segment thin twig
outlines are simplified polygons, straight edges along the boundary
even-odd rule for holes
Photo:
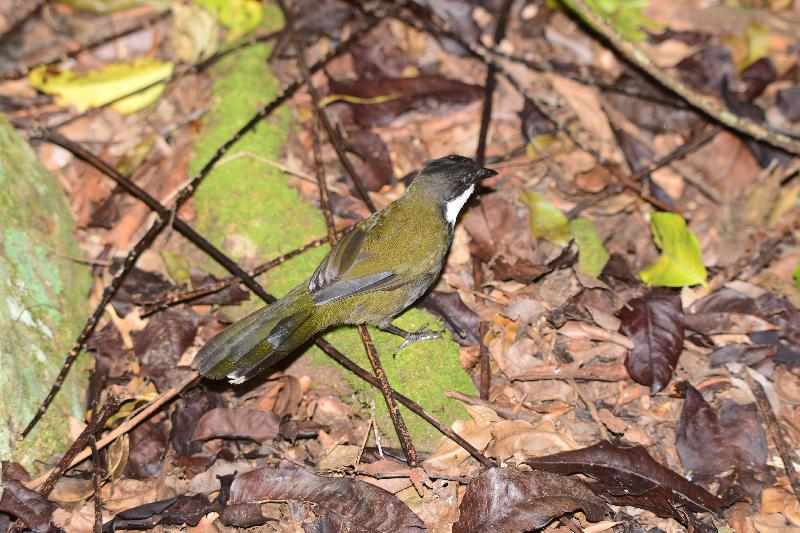
[[[420,462],[411,435],[399,410],[396,401],[393,391],[390,387],[385,371],[382,366],[376,349],[367,329],[365,325],[359,325],[358,330],[365,348],[374,373],[378,381],[380,389],[386,402],[388,411],[393,423],[409,467],[413,469],[420,467]]]
[[[93,533],[102,533],[102,507],[101,482],[102,469],[97,442],[96,435],[92,434],[89,443],[92,457],[93,469],[92,477],[94,493],[93,497],[94,505],[94,516]]]
[[[481,122],[476,153],[476,161],[479,166],[483,166],[485,161],[486,144],[491,118],[493,98],[496,85],[496,75],[497,71],[495,65],[488,65],[484,88],[484,98],[482,111]],[[493,38],[495,46],[499,44],[505,36],[507,23],[510,9],[513,0],[504,0],[499,13]]]
[[[482,400],[488,400],[491,386],[491,363],[490,354],[484,340],[489,328],[489,323],[481,320],[479,328],[479,335],[480,357],[479,361],[480,381],[479,395]]]
[[[703,131],[664,156],[639,169],[630,176],[630,180],[637,182],[653,172],[685,157],[705,145],[719,133],[720,128],[707,126]],[[603,192],[592,195],[587,201],[577,205],[566,214],[569,219],[574,219],[587,208],[606,198],[619,194],[626,187],[622,182],[606,188]],[[713,195],[712,201],[718,203],[722,200],[713,193],[707,193]],[[705,189],[700,191],[706,193]]]
[[[355,470],[354,474],[366,477],[370,477],[376,479],[402,479],[409,478],[412,474],[409,472],[374,472],[376,473],[360,470]],[[432,473],[428,476],[433,480],[440,480],[453,481],[467,485],[472,482],[472,478],[461,476],[456,476]]]

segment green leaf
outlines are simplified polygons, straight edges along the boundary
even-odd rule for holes
[[[212,13],[222,25],[229,29],[229,33],[226,37],[226,40],[230,41],[247,34],[257,28],[263,17],[263,9],[260,0],[195,0],[195,3]]]
[[[56,102],[60,105],[73,104],[80,112],[90,107],[98,107],[115,99],[169,77],[173,71],[173,63],[152,59],[138,59],[128,63],[119,63],[110,65],[103,70],[90,72],[84,75],[80,75],[70,70],[41,66],[32,69],[28,76],[30,85],[41,92],[56,95]],[[158,84],[142,92],[123,99],[113,104],[112,108],[123,114],[133,113],[149,105],[158,99],[164,90],[164,84]]]
[[[706,285],[707,273],[702,261],[699,243],[695,234],[687,228],[685,220],[679,215],[667,212],[653,213],[651,220],[651,228],[655,242],[662,252],[661,256],[649,266],[640,272],[640,278],[646,283],[657,286],[672,287],[679,287],[700,284]]]
[[[558,244],[564,245],[568,243],[571,238],[571,231],[569,221],[562,211],[555,206],[541,194],[534,192],[527,192],[523,194],[522,202],[529,208],[531,215],[531,231],[537,237],[544,238]]]
[[[793,277],[795,282],[795,286],[799,291],[800,289],[800,266],[797,266],[793,272]]]
[[[595,277],[599,276],[610,257],[596,231],[595,226],[590,220],[579,218],[572,221],[570,225],[573,237],[577,245],[579,252],[578,269],[582,272],[591,276]]]

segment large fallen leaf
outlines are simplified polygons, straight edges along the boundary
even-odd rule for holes
[[[723,502],[700,486],[691,482],[654,460],[642,446],[628,448],[618,447],[607,441],[602,441],[594,445],[578,450],[562,452],[525,461],[531,468],[562,474],[583,474],[598,480],[609,494],[626,498],[644,508],[656,508],[675,516],[677,507],[685,507],[692,511],[719,513],[722,507]]]
[[[32,69],[29,75],[29,81],[32,87],[45,93],[56,95],[56,102],[60,105],[73,104],[80,112],[92,107],[97,107],[172,76],[173,63],[153,59],[138,59],[128,63],[119,63],[110,65],[103,70],[90,72],[82,76],[70,70],[61,69],[51,66],[42,66]],[[149,105],[158,99],[164,90],[164,84],[158,84],[139,93],[115,102],[111,107],[120,113],[127,114],[135,112]]]
[[[579,250],[578,267],[579,270],[594,277],[598,277],[608,261],[610,256],[599,237],[594,224],[587,219],[579,218],[574,220],[570,224],[571,232]]]
[[[630,300],[620,312],[621,331],[633,340],[635,345],[626,358],[625,365],[632,378],[638,383],[649,386],[653,394],[665,387],[670,380],[682,350],[684,338],[683,314],[680,298],[677,294],[664,289],[653,289],[644,297]]]
[[[359,124],[369,127],[386,125],[399,115],[411,111],[434,112],[449,104],[465,104],[481,99],[484,90],[479,86],[467,84],[437,75],[423,75],[418,77],[375,79],[363,79],[343,81],[330,80],[329,87],[331,95],[326,98],[326,102],[344,101],[352,107],[355,119]]]
[[[453,525],[453,533],[474,533],[488,531],[526,531],[542,528],[554,519],[581,509],[589,520],[595,522],[602,519],[607,509],[605,503],[582,482],[576,479],[541,471],[523,472],[511,467],[505,468],[493,467],[483,472],[470,483],[461,503],[459,520]]]
[[[274,469],[266,467],[243,474],[235,479],[231,488],[230,503],[235,504],[251,502],[296,500],[313,504],[315,513],[332,521],[335,531],[393,532],[404,531],[421,531],[425,529],[424,523],[401,501],[394,495],[380,488],[361,481],[345,478],[331,478],[318,476],[304,470],[287,468]]]
[[[198,422],[194,434],[194,439],[203,440],[214,438],[247,439],[259,442],[274,439],[278,433],[280,418],[276,413],[252,409],[228,408],[216,408],[204,414]]]
[[[727,445],[716,411],[705,401],[700,393],[689,384],[686,390],[686,396],[676,430],[676,448],[688,477],[705,481],[733,466],[731,451]]]
[[[530,221],[532,233],[537,237],[541,237],[561,245],[565,245],[571,239],[571,231],[569,221],[563,212],[542,195],[536,192],[527,192],[522,195],[522,202],[527,206],[530,211]]]
[[[656,245],[661,249],[662,254],[658,259],[640,272],[640,276],[643,281],[652,285],[670,287],[679,287],[706,283],[707,272],[703,263],[698,239],[692,231],[687,227],[684,219],[679,215],[667,212],[659,212],[653,214],[651,218],[651,228]]]

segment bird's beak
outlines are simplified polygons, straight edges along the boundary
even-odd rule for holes
[[[478,181],[480,181],[496,175],[499,174],[494,170],[486,168],[481,168],[478,172]]]

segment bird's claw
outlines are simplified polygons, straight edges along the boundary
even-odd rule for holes
[[[393,356],[396,356],[402,349],[411,344],[418,341],[425,340],[437,339],[441,338],[442,331],[434,331],[429,328],[428,324],[425,324],[413,333],[409,332],[404,337],[404,341],[394,352]]]

